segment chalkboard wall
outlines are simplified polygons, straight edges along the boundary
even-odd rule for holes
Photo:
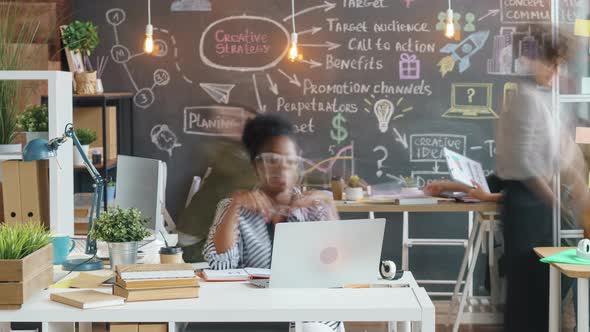
[[[155,27],[156,52],[149,56],[142,53],[143,38],[147,21],[147,0],[75,0],[74,18],[92,20],[99,28],[101,43],[95,54],[111,57],[103,78],[106,91],[131,91],[135,93],[135,150],[137,155],[166,161],[169,169],[167,199],[169,209],[175,217],[182,211],[192,176],[203,174],[208,164],[202,157],[202,147],[221,136],[234,135],[247,116],[242,110],[224,105],[245,105],[259,111],[285,114],[295,123],[306,163],[309,185],[326,185],[331,175],[357,173],[371,183],[398,181],[405,176],[414,176],[421,185],[432,179],[446,177],[447,171],[441,151],[444,146],[482,162],[487,173],[494,169],[495,144],[493,122],[501,112],[502,104],[514,91],[513,82],[527,73],[519,57],[536,51],[537,46],[551,38],[534,38],[528,34],[530,24],[550,21],[550,0],[452,0],[458,33],[455,39],[444,38],[444,12],[447,8],[447,0],[295,0],[296,23],[303,60],[293,63],[285,58],[292,28],[290,1],[267,0],[247,1],[198,0],[152,1],[152,23]],[[446,218],[424,218],[413,231],[424,236],[465,237],[465,224],[453,216]],[[399,222],[387,230],[395,246],[388,249],[393,256],[399,256]],[[576,1],[562,1],[561,20],[572,22]],[[459,263],[454,260],[446,270],[455,271]],[[424,248],[436,259],[441,253]],[[399,216],[387,216],[395,222]]]

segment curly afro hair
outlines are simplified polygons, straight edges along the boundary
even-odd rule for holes
[[[294,127],[292,123],[283,117],[275,114],[265,114],[263,115],[259,115],[247,121],[242,136],[242,141],[248,151],[249,154],[252,161],[256,158],[263,146],[272,138],[282,136],[286,136],[295,141],[294,133]]]

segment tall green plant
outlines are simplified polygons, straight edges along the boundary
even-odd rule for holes
[[[0,4],[0,71],[29,69],[30,61],[26,54],[27,49],[34,41],[37,34],[40,23],[38,20],[34,20],[30,14],[24,9],[23,5],[16,2],[6,2]],[[24,97],[21,81],[10,81],[0,80],[0,144],[10,144],[14,137],[16,131],[17,121],[17,115],[19,112],[19,106]]]
[[[41,224],[32,222],[25,222],[27,223],[5,224],[0,224],[0,259],[4,260],[21,259],[49,244],[52,240],[49,232]]]

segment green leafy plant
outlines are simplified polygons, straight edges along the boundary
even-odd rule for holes
[[[31,222],[24,222],[26,223],[6,224],[0,224],[0,259],[5,260],[16,260],[21,259],[51,243],[52,240],[50,234],[42,224]]]
[[[348,183],[348,187],[353,188],[362,188],[366,189],[367,185],[368,184],[357,175],[353,175],[349,178]]]
[[[415,179],[411,177],[404,177],[403,180],[403,186],[407,188],[410,188],[417,187],[417,183]]]
[[[83,22],[76,20],[66,26],[62,33],[63,42],[65,47],[73,51],[81,53],[84,60],[84,63],[87,71],[93,71],[89,57],[99,43],[98,30],[96,25],[89,21]]]
[[[27,107],[27,109],[17,117],[18,126],[21,130],[29,132],[48,132],[48,110],[47,105],[32,105]]]
[[[80,142],[81,145],[89,145],[95,141],[97,140],[96,132],[93,131],[85,128],[76,128],[75,131],[76,136]]]
[[[12,1],[4,3],[0,7],[0,71],[31,69],[33,57],[30,56],[30,45],[34,43],[44,44],[40,41],[36,38],[38,29],[40,24],[39,20],[26,10],[24,6],[17,2]],[[31,90],[22,88],[23,81],[14,81],[0,80],[0,144],[10,144],[14,137],[17,128],[17,116],[22,110],[22,100],[26,100],[26,95],[32,92]]]
[[[122,209],[119,207],[115,207],[102,214],[98,220],[93,225],[90,236],[98,240],[109,242],[129,242],[140,241],[150,234],[144,225],[149,221],[142,217],[140,211],[134,208],[128,209]]]

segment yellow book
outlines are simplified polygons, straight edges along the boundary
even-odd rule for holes
[[[81,290],[79,291],[53,293],[50,295],[50,299],[55,302],[57,302],[82,309],[87,309],[105,307],[109,306],[124,305],[124,297],[109,294],[93,290]]]

